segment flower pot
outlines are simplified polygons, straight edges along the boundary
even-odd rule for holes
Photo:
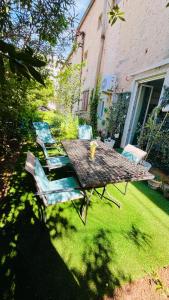
[[[108,147],[112,149],[114,146],[115,142],[116,141],[112,139],[108,140],[110,139],[105,139],[104,142]]]
[[[160,181],[158,181],[154,179],[150,180],[148,180],[148,184],[151,189],[156,190],[161,188],[162,184],[162,182]]]
[[[143,160],[139,163],[144,166],[147,170],[148,172],[151,168],[153,166],[148,162],[144,160]]]

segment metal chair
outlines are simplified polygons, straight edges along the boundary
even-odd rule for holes
[[[43,141],[38,137],[37,137],[36,141],[38,145],[40,145],[42,149],[47,163],[47,168],[48,166],[49,171],[53,169],[60,168],[65,166],[71,163],[70,162],[70,161],[68,157],[66,156],[49,156],[47,149]]]
[[[44,207],[51,205],[53,205],[64,202],[71,201],[79,199],[83,199],[80,211],[82,212],[80,216],[85,225],[86,223],[87,211],[89,200],[87,196],[85,191],[79,186],[78,182],[75,177],[69,177],[56,180],[52,181],[48,180],[48,179],[38,159],[30,152],[28,152],[26,161],[25,166],[25,170],[31,174],[34,178],[37,190],[36,196],[38,196],[42,199]],[[43,215],[43,221],[44,219],[44,213]]]
[[[81,125],[80,127],[79,125],[78,132],[78,138],[81,140],[91,140],[93,138],[92,127],[93,126],[87,125]]]
[[[56,142],[54,138],[53,138],[51,133],[50,130],[49,124],[46,122],[33,122],[33,126],[36,132],[36,135],[46,144],[55,144]]]
[[[146,157],[147,154],[148,153],[130,144],[129,144],[127,145],[126,145],[121,154],[123,156],[130,161],[137,164],[140,164],[145,157]],[[119,189],[118,189],[116,185],[114,185],[122,194],[126,195],[128,185],[128,181],[125,186],[125,191],[123,192]]]

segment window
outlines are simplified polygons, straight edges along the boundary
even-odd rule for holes
[[[98,115],[100,119],[102,119],[104,112],[104,101],[100,102],[98,110]]]
[[[82,99],[82,109],[83,111],[87,111],[88,105],[89,94],[89,90],[87,90],[83,92]]]

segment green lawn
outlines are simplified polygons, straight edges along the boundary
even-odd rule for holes
[[[93,196],[88,212],[87,225],[83,225],[72,202],[51,207],[47,209],[47,223],[44,227],[40,220],[41,205],[33,195],[35,191],[34,185],[30,176],[24,172],[24,165],[26,152],[29,147],[25,144],[20,158],[15,168],[15,172],[11,179],[10,189],[6,198],[1,204],[0,215],[1,219],[0,228],[0,299],[35,299],[39,300],[90,299],[103,299],[104,295],[112,295],[115,287],[119,286],[125,282],[140,278],[169,264],[169,203],[160,193],[150,190],[146,183],[139,183],[129,184],[126,197],[122,195],[115,187],[110,186],[109,191],[121,204],[121,209],[107,201],[98,199],[97,195]],[[52,177],[56,178],[69,175],[65,172],[52,171]],[[30,146],[35,154],[42,157],[37,148]],[[120,189],[124,189],[124,184],[119,184]],[[76,202],[76,207],[80,204]]]

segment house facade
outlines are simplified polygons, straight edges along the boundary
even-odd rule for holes
[[[123,101],[126,101],[127,109],[125,119],[125,125],[122,130],[121,145],[123,147],[128,143],[136,144],[138,124],[143,127],[152,109],[159,103],[164,91],[164,86],[169,86],[169,8],[166,8],[166,0],[115,0],[125,14],[126,22],[118,21],[112,26],[108,23],[108,12],[110,9],[110,1],[106,0],[91,0],[91,1],[77,29],[77,48],[68,56],[68,62],[74,64],[84,62],[81,73],[81,92],[80,103],[74,107],[74,111],[87,119],[89,118],[89,105],[91,92],[96,86],[99,78],[100,84],[101,95],[98,107],[98,129],[106,129],[107,125],[106,120],[107,109],[117,103],[118,99],[123,96]]]

